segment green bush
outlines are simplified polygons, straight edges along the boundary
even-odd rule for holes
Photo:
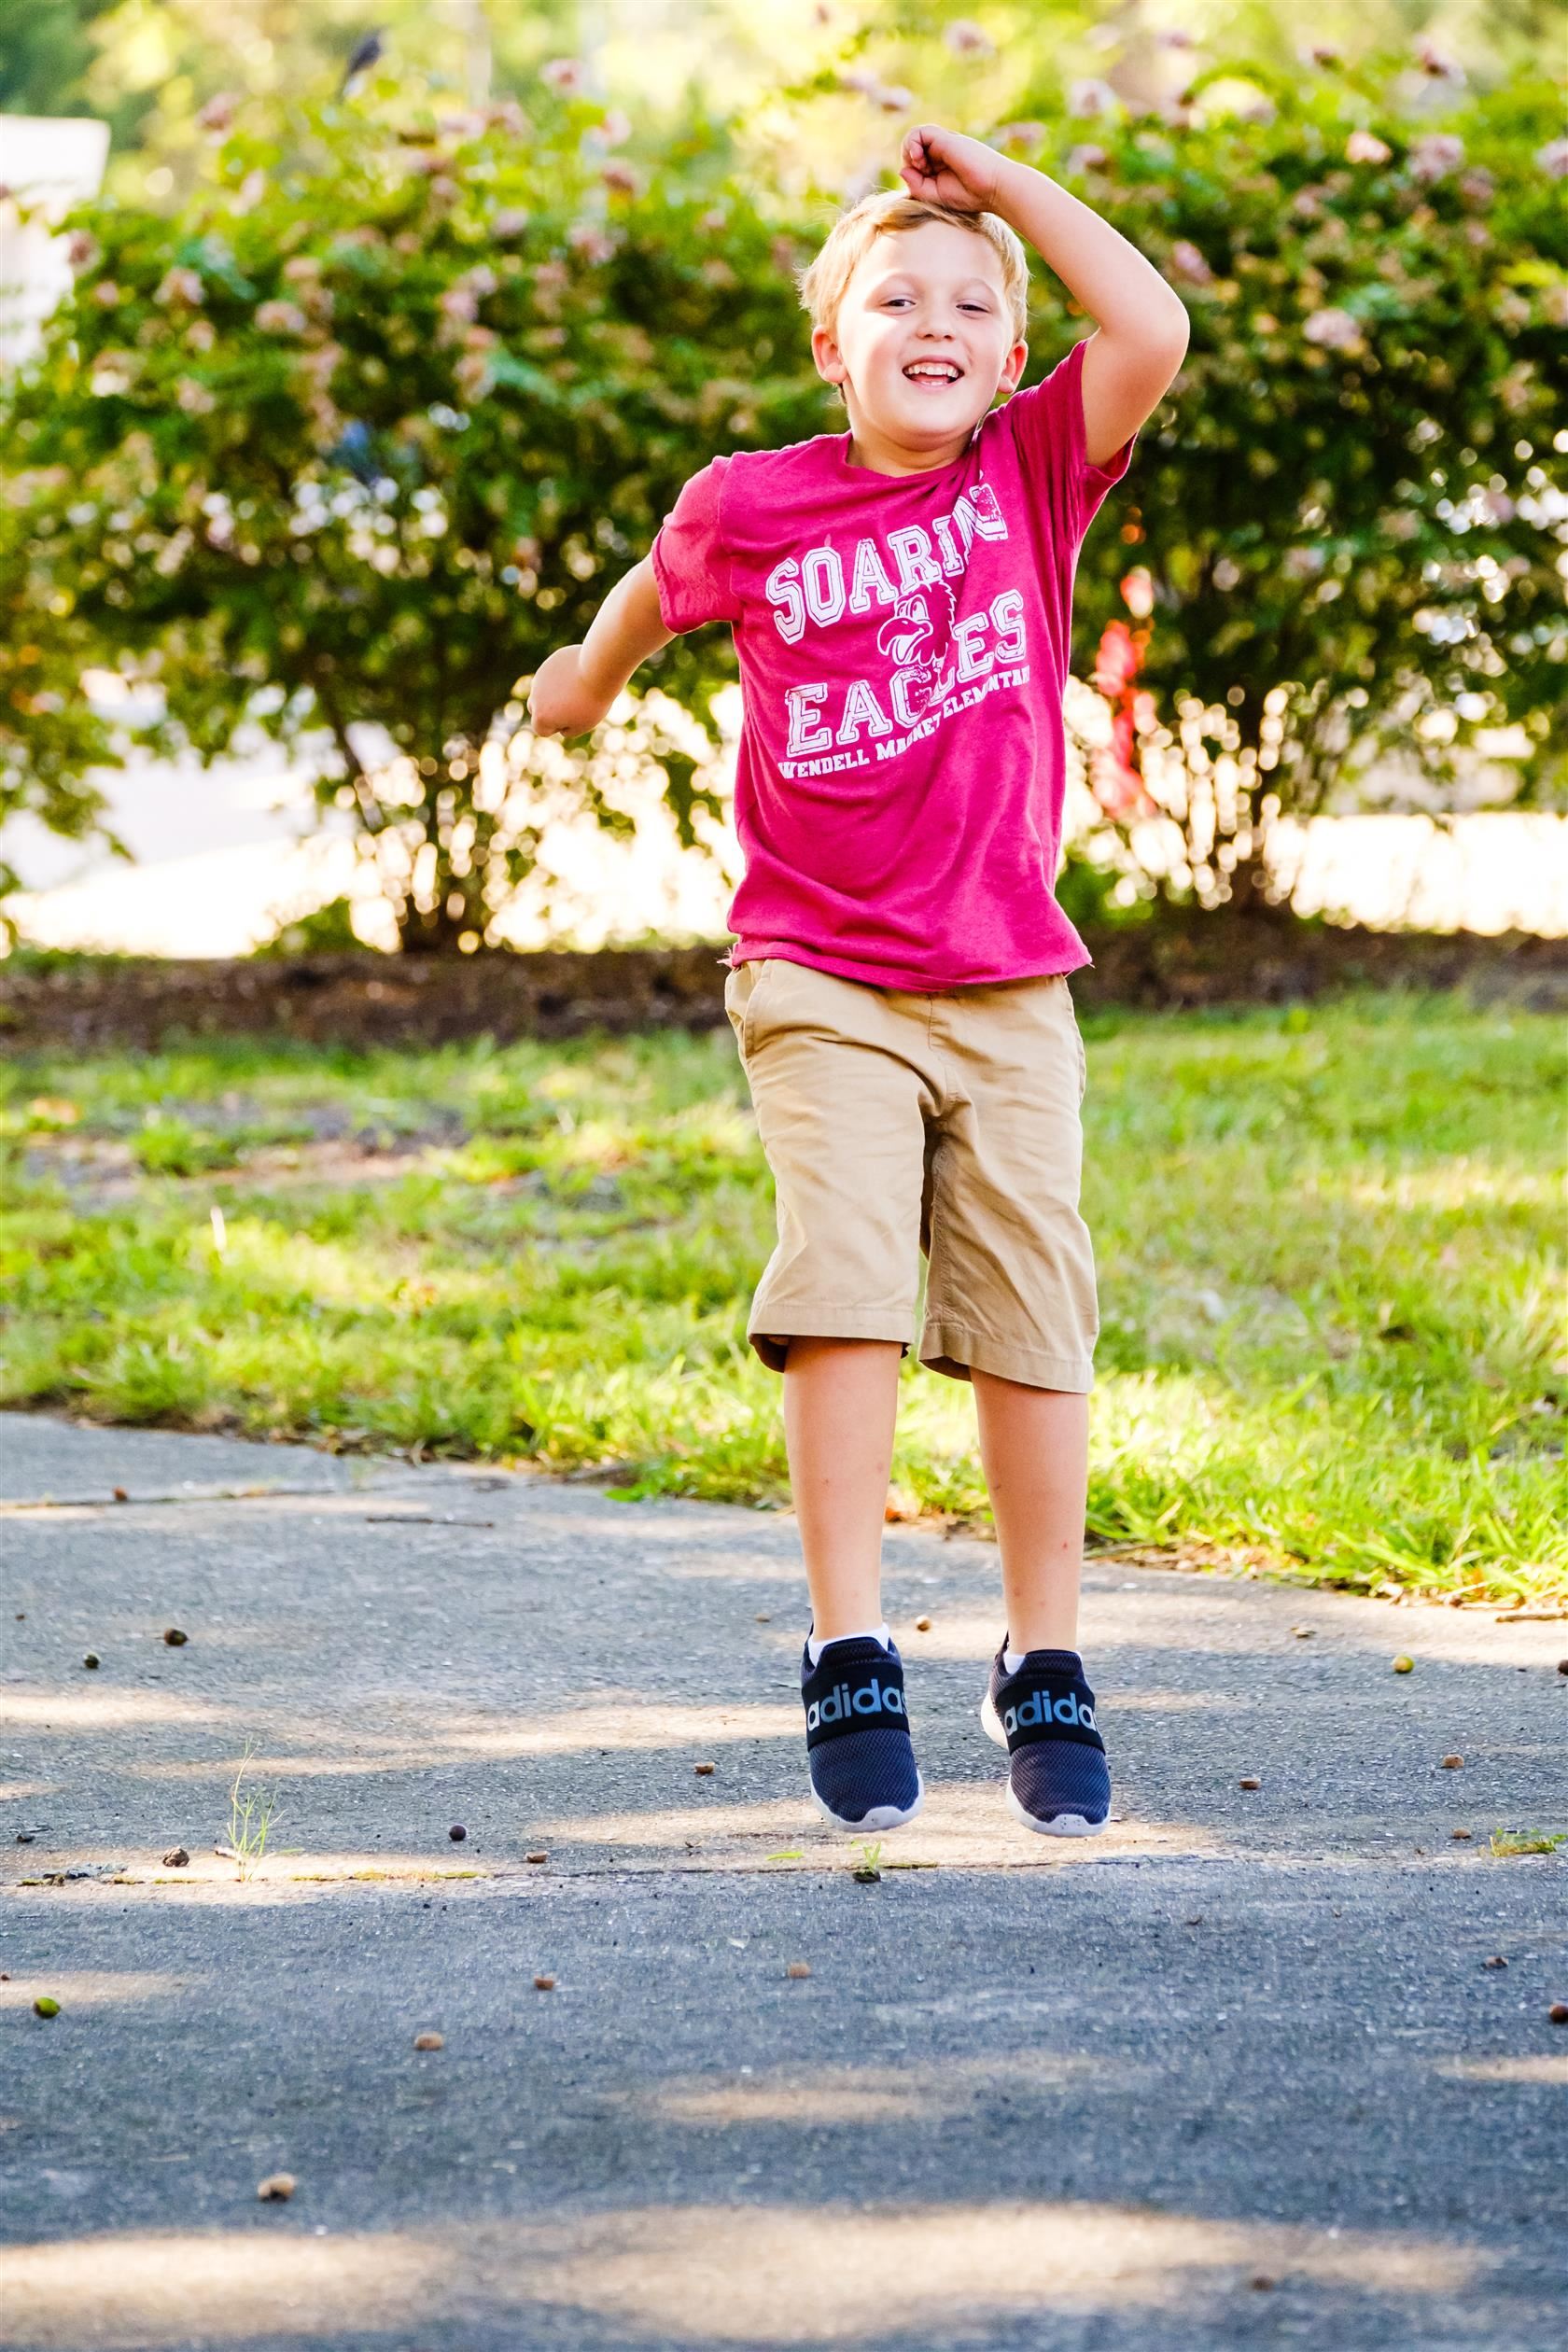
[[[1159,804],[1183,832],[1188,885],[1217,898],[1256,883],[1262,833],[1274,813],[1307,815],[1352,791],[1370,763],[1397,749],[1439,786],[1452,782],[1454,752],[1487,729],[1518,722],[1533,748],[1520,774],[1525,793],[1546,801],[1562,782],[1568,637],[1561,599],[1568,241],[1561,97],[1538,76],[1459,94],[1441,84],[1415,119],[1393,61],[1377,69],[1253,73],[1233,108],[1205,117],[1202,97],[1225,77],[1201,76],[1172,120],[1113,115],[1081,125],[1063,176],[1158,264],[1183,295],[1192,321],[1191,349],[1168,403],[1146,426],[1119,532],[1100,527],[1085,543],[1079,612],[1091,630],[1123,624],[1101,651],[1100,680],[1131,723],[1098,778],[1113,814],[1147,814],[1150,771],[1170,776]]]
[[[214,158],[211,179],[172,217],[105,204],[80,214],[74,232],[77,289],[0,416],[10,475],[0,520],[0,594],[27,615],[26,641],[0,656],[16,681],[7,720],[21,761],[74,729],[50,760],[113,756],[112,731],[84,709],[77,679],[87,661],[142,676],[162,693],[165,731],[215,756],[245,720],[292,749],[311,735],[325,750],[322,802],[351,807],[410,947],[475,942],[532,859],[538,817],[516,686],[554,643],[581,635],[609,585],[645,549],[684,480],[719,448],[790,441],[818,428],[827,396],[804,359],[790,268],[802,255],[723,173],[721,149],[694,136],[651,172],[623,162],[607,109],[574,94],[565,73],[525,117],[515,102],[443,119],[387,92],[380,114],[320,106],[278,133],[236,128]],[[645,725],[687,841],[694,809],[721,805],[697,756]],[[659,676],[694,709],[728,664],[712,640],[668,650]],[[588,804],[612,816],[592,767],[580,781]]]
[[[723,126],[694,122],[651,162],[627,163],[607,110],[579,94],[569,62],[516,102],[438,119],[384,84],[371,110],[319,106],[281,130],[231,129],[198,191],[168,217],[105,203],[78,218],[77,294],[0,411],[0,596],[17,619],[0,654],[0,811],[25,802],[63,829],[94,821],[85,771],[123,741],[78,689],[89,662],[152,680],[164,699],[161,740],[221,752],[242,721],[323,750],[322,801],[347,809],[411,948],[476,945],[536,853],[552,762],[522,727],[517,688],[551,646],[581,637],[608,587],[645,549],[684,480],[718,450],[787,442],[842,423],[813,370],[791,281],[832,206],[755,195]],[[1256,888],[1266,829],[1280,813],[1312,813],[1395,746],[1442,785],[1480,729],[1517,723],[1533,748],[1523,786],[1545,800],[1561,779],[1568,636],[1561,610],[1563,347],[1568,267],[1557,94],[1539,76],[1471,91],[1435,77],[1412,99],[1407,62],[1207,76],[1158,113],[1040,83],[1041,122],[972,122],[956,63],[935,109],[1050,167],[1158,262],[1188,301],[1193,344],[1171,398],[1149,422],[1130,483],[1085,546],[1079,675],[1093,676],[1116,721],[1090,773],[1112,822],[1161,810],[1180,836],[1171,884],[1209,903]],[[721,806],[712,736],[673,735],[653,706],[564,771],[583,806],[612,824],[617,765],[652,757],[687,844]],[[646,673],[697,716],[734,664],[726,632],[711,629],[669,646]],[[1054,277],[1036,272],[1032,378],[1084,329]],[[799,107],[844,86],[833,71],[789,94]]]

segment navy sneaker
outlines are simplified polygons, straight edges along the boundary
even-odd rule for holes
[[[815,1668],[806,1648],[802,1655],[802,1695],[806,1714],[808,1761],[814,1797],[824,1820],[846,1832],[874,1833],[901,1827],[916,1817],[923,1800],[923,1785],[915,1761],[905,1706],[903,1666],[896,1647],[865,1635],[826,1643]]]
[[[981,1708],[981,1721],[988,1736],[1009,1753],[1008,1805],[1015,1819],[1030,1830],[1056,1836],[1092,1836],[1108,1822],[1112,1785],[1103,1743],[1096,1720],[1094,1699],[1077,1652],[1043,1650],[1029,1652],[1015,1673],[1005,1671],[1005,1640],[992,1665],[988,1689]]]

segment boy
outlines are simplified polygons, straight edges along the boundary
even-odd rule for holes
[[[1188,329],[1183,305],[1133,246],[1047,176],[930,123],[903,140],[901,190],[872,195],[840,218],[802,283],[819,373],[841,389],[851,429],[778,450],[719,457],[688,483],[644,560],[610,593],[582,644],[552,653],[531,689],[535,730],[573,735],[597,725],[637,665],[676,633],[720,620],[735,627],[746,706],[735,811],[748,868],[734,903],[726,999],[776,1187],[778,1239],[748,1320],[750,1344],[783,1379],[787,1449],[813,1613],[802,1669],[812,1790],[830,1824],[862,1834],[912,1820],[923,1793],[878,1582],[900,1365],[913,1332],[918,1242],[930,1264],[920,1361],[974,1386],[981,1457],[997,1527],[1007,1621],[981,1717],[1009,1756],[1009,1808],[1029,1829],[1059,1835],[1098,1831],[1110,1814],[1110,1775],[1076,1640],[1096,1305],[1092,1253],[1078,1211],[1084,1059],[1065,976],[1088,956],[1053,898],[1063,795],[1062,706],[1075,556],[1085,530],[1183,360]],[[1098,325],[1043,383],[1021,395],[1028,261],[1030,242]]]

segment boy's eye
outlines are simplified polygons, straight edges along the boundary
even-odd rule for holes
[[[984,315],[989,315],[990,305],[981,301],[968,301],[959,304],[959,308]],[[890,307],[896,304],[909,304],[913,300],[912,296],[888,296],[883,299],[883,307]]]

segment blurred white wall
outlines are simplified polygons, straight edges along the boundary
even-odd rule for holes
[[[50,228],[74,204],[98,192],[109,147],[107,123],[86,118],[0,117],[0,366],[15,365],[37,344],[39,328],[71,280],[64,241],[51,234]],[[18,200],[40,212],[23,222]]]
[[[259,749],[253,759],[203,770],[153,764],[107,779],[115,824],[139,861],[133,866],[13,826],[6,847],[32,888],[7,906],[27,940],[42,945],[191,957],[242,955],[285,923],[340,895],[357,900],[356,927],[368,945],[392,945],[389,919],[344,830],[319,833],[307,778]],[[1568,935],[1568,818],[1487,810],[1439,822],[1422,815],[1374,814],[1321,819],[1279,828],[1281,872],[1295,874],[1295,903],[1302,913],[1327,911],[1370,925]],[[682,852],[655,783],[624,796],[637,831],[630,840],[609,834],[589,819],[553,822],[545,832],[538,875],[522,889],[498,928],[516,945],[574,945],[586,947],[651,932],[676,939],[721,938],[740,860],[732,829],[722,830],[716,860]]]

